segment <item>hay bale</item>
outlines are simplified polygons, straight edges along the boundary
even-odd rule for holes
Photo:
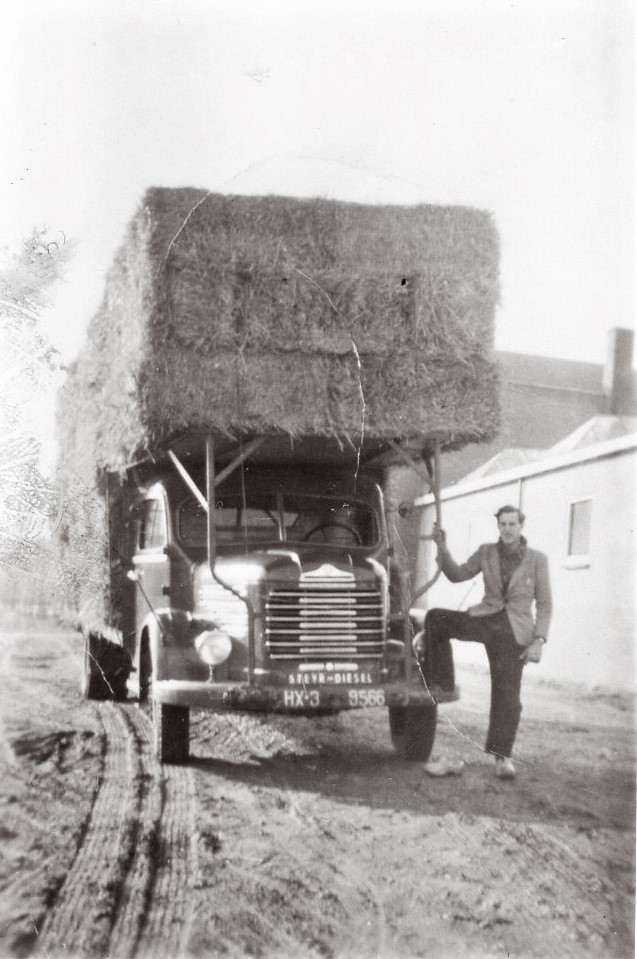
[[[108,277],[103,304],[90,325],[87,345],[70,376],[94,425],[95,456],[99,465],[117,470],[190,426],[237,436],[264,432],[358,440],[363,422],[367,439],[419,437],[444,429],[450,444],[491,439],[498,425],[497,376],[491,354],[497,286],[498,241],[490,215],[465,208],[369,206],[278,197],[221,196],[191,189],[150,189],[135,214]]]

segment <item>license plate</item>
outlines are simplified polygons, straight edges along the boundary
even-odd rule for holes
[[[283,691],[283,704],[286,708],[301,709],[327,707],[335,705],[340,705],[345,708],[381,707],[386,705],[385,693],[382,688],[368,688],[352,688],[339,690],[338,695],[334,695],[333,691],[328,692],[316,689],[305,689],[291,688]]]

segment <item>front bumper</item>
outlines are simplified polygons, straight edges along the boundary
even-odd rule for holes
[[[367,687],[343,685],[295,686],[250,685],[246,683],[220,682],[198,682],[179,680],[160,680],[153,684],[153,698],[160,703],[213,711],[234,710],[247,710],[290,713],[306,713],[362,708],[374,706],[425,706],[458,700],[460,694],[457,687],[452,691],[443,691],[439,689],[428,689],[423,685],[408,685],[400,682]]]

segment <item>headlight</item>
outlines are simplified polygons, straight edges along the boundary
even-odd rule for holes
[[[224,633],[219,630],[214,629],[212,630],[207,630],[198,635],[195,640],[195,647],[201,660],[209,666],[216,666],[226,661],[230,655],[232,648],[232,643],[229,637]]]

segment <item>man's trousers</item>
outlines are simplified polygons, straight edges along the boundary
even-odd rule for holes
[[[521,713],[520,690],[524,661],[520,658],[525,650],[515,640],[509,620],[505,611],[486,616],[472,616],[468,613],[436,608],[426,614],[420,662],[427,684],[445,689],[453,689],[455,681],[450,639],[478,642],[485,646],[490,666],[491,688],[490,720],[485,748],[486,752],[505,757],[511,756]]]

